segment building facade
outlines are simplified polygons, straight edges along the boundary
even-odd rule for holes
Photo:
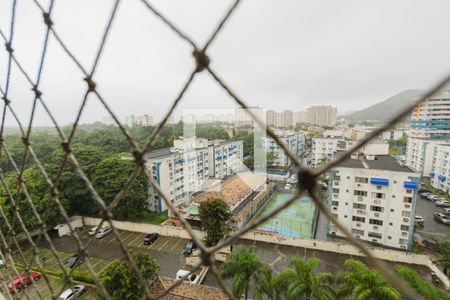
[[[208,158],[209,164],[208,168],[210,177],[219,178],[224,178],[229,176],[235,174],[243,169],[243,141],[233,141],[215,140],[209,142],[208,149]]]
[[[419,174],[396,161],[394,157],[387,155],[355,154],[330,172],[328,204],[334,216],[341,222],[348,227],[357,238],[378,245],[397,249],[412,250],[414,222],[418,189],[420,180]],[[330,223],[329,228],[329,234],[333,236],[345,237],[343,233]]]
[[[173,205],[177,206],[188,201],[192,194],[202,190],[206,181],[211,177],[222,178],[232,175],[241,170],[243,165],[242,161],[243,157],[243,142],[239,141],[227,142],[219,140],[215,141],[208,141],[207,139],[195,138],[187,138],[174,140],[174,147],[156,150],[145,154],[146,166],[161,189]],[[160,212],[167,210],[166,205],[160,195],[156,192],[152,186],[149,186],[149,194],[147,207],[149,211]]]
[[[430,184],[435,188],[445,192],[450,196],[450,145],[436,145],[434,148],[432,166],[430,171],[428,175],[430,176]]]
[[[447,90],[438,96],[433,96],[418,105],[413,110],[411,115],[410,130],[410,137],[415,138],[449,139],[450,139],[450,90]]]
[[[405,161],[406,165],[413,169],[415,171],[419,173],[424,177],[428,177],[432,167],[434,153],[436,145],[445,144],[450,144],[449,140],[434,139],[424,138],[409,138],[407,142],[406,160]]]
[[[276,131],[276,133],[279,138],[287,147],[294,155],[301,155],[305,148],[306,138],[304,134],[302,133],[290,131]],[[275,141],[275,140],[269,137],[264,137],[262,140],[262,148],[268,153],[273,151],[275,158],[273,162],[273,166],[286,167],[290,166],[291,160],[285,152]]]
[[[306,116],[306,123],[311,124],[319,126],[335,126],[337,122],[337,108],[332,106],[327,105],[327,106],[323,105],[325,106],[312,106],[307,109]]]

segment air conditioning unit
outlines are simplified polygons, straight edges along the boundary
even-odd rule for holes
[[[360,239],[360,236],[359,235],[355,235],[356,238]]]
[[[409,218],[403,218],[403,222],[407,222],[408,223],[409,222]]]
[[[380,214],[378,213],[374,213],[375,218],[376,217],[379,217]]]
[[[405,208],[410,208],[412,206],[409,204],[405,204]]]
[[[361,227],[361,223],[356,223],[357,228],[358,227]]]
[[[357,200],[359,201],[363,201],[363,197],[362,196],[358,196]]]
[[[377,226],[373,226],[374,231],[375,230],[378,230],[379,227]]]
[[[336,187],[337,185],[338,187],[339,183],[338,181],[334,181],[333,183]]]
[[[406,232],[402,232],[402,236],[407,236],[408,233]]]
[[[362,185],[358,183],[357,186],[360,187]]]

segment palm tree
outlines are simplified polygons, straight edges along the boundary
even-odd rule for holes
[[[288,300],[293,299],[307,300],[320,299],[322,300],[335,299],[336,295],[334,290],[330,286],[334,280],[332,273],[317,273],[315,270],[320,263],[320,260],[316,258],[312,258],[306,261],[305,261],[298,257],[293,257],[290,262],[292,268],[286,268],[280,273],[277,279],[276,287],[278,295],[285,295]]]
[[[394,270],[401,277],[419,294],[423,296],[427,300],[437,300],[441,299],[450,300],[450,293],[436,287],[430,282],[425,280],[414,270],[408,267],[404,266],[396,266]]]
[[[244,294],[245,299],[248,299],[249,288],[251,279],[253,280],[252,290],[256,299],[262,299],[263,295],[265,295],[271,298],[273,289],[272,282],[272,272],[270,267],[260,261],[256,254],[256,246],[247,247],[243,246],[238,246],[234,252],[229,256],[219,271],[221,276],[227,279],[232,278],[232,290],[233,294],[236,298],[240,298]]]
[[[337,292],[338,296],[342,297],[351,295],[353,299],[357,299],[364,300],[368,299],[379,300],[401,300],[402,298],[400,293],[388,283],[378,271],[370,270],[365,264],[358,260],[351,259],[347,259],[344,264],[344,271],[337,274],[337,281],[342,284],[338,287]]]

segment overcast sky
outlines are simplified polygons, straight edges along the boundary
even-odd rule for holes
[[[244,0],[209,50],[212,66],[236,92],[250,104],[276,110],[291,109],[298,112],[313,104],[333,104],[341,111],[361,109],[408,88],[426,89],[450,70],[450,2],[446,0],[362,1],[284,1]],[[183,41],[145,7],[140,0],[123,0],[121,4],[95,78],[99,90],[122,120],[126,115],[148,113],[158,120],[179,91],[194,66],[190,45]],[[56,0],[53,14],[54,26],[73,53],[89,70],[114,1],[104,0]],[[41,87],[44,98],[60,123],[64,125],[73,121],[86,87],[80,71],[51,37]],[[203,1],[166,0],[150,2],[199,44],[203,44],[232,1]],[[14,45],[15,53],[27,71],[35,78],[45,30],[40,12],[31,0],[18,0]],[[205,72],[198,75],[179,108],[230,108],[236,105]],[[17,68],[13,68],[10,95],[13,106],[22,120],[29,118],[33,96],[28,85]],[[99,120],[107,114],[95,98],[91,97],[81,120],[85,123]],[[9,34],[11,0],[0,0],[0,28]],[[2,46],[0,53],[0,84],[4,90],[7,65],[7,53]],[[42,109],[37,110],[36,125],[50,124]],[[39,1],[47,8],[47,1]]]

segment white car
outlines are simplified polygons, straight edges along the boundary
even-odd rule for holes
[[[441,213],[434,213],[434,218],[438,221],[444,224],[450,224],[450,220],[445,214]]]
[[[445,200],[438,200],[440,201],[436,201],[435,204],[437,206],[446,207],[450,207],[450,202]]]
[[[88,234],[91,236],[95,235],[97,230],[98,226],[94,226],[96,227],[92,227],[89,231]]]
[[[181,269],[177,272],[176,277],[177,278],[175,279],[180,280],[185,276],[184,281],[186,281],[192,284],[197,284],[200,278],[197,274],[196,274],[186,270]]]
[[[100,239],[106,236],[112,232],[112,229],[106,226],[102,226],[97,232],[96,237],[98,239]]]
[[[428,198],[428,199],[432,201],[438,201],[445,200],[440,197],[436,195],[432,194],[426,197]]]
[[[74,288],[72,289],[68,289],[61,293],[57,299],[58,300],[71,300],[79,298],[80,296],[86,292],[86,287],[83,285],[76,285],[72,287]]]
[[[0,268],[4,267],[4,265],[5,265],[3,260],[0,259]]]
[[[423,223],[424,222],[424,218],[421,216],[415,216],[415,222],[419,223]]]

